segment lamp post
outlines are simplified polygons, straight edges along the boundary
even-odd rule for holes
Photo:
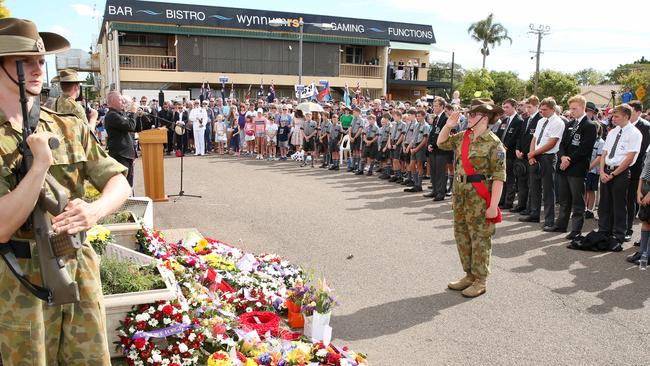
[[[303,56],[303,31],[304,25],[310,25],[318,28],[322,30],[333,30],[334,28],[331,23],[306,23],[301,20],[299,22],[299,57],[298,84],[302,86]],[[290,26],[292,23],[285,19],[277,18],[269,21],[268,24],[273,27]]]

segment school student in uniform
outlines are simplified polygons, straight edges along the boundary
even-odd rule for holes
[[[429,126],[425,120],[426,113],[423,109],[416,112],[415,131],[413,141],[409,148],[409,152],[411,153],[411,169],[413,173],[413,178],[414,186],[403,191],[413,193],[416,192],[422,192],[422,178],[424,175],[424,164],[426,160],[426,146],[428,142]]]
[[[415,184],[412,178],[413,174],[413,166],[411,163],[411,156],[410,149],[414,141],[414,136],[416,132],[417,124],[413,117],[415,112],[413,110],[413,115],[409,109],[405,115],[406,130],[405,139],[404,139],[402,156],[403,176],[402,182],[400,184],[411,187]]]
[[[342,125],[337,114],[332,114],[332,124],[328,134],[329,150],[331,154],[332,160],[331,162],[332,164],[329,170],[339,170],[340,159],[339,154],[339,148],[341,139],[344,133],[344,130]]]
[[[378,177],[381,179],[390,179],[392,171],[391,167],[390,158],[389,143],[391,134],[391,130],[394,123],[390,121],[390,114],[384,113],[382,117],[380,132],[379,154],[378,154],[382,171],[383,173]]]
[[[369,168],[367,173],[368,177],[373,175],[373,164],[378,152],[377,143],[379,135],[379,129],[376,124],[376,119],[375,115],[371,114],[367,117],[368,124],[363,131],[362,138],[364,143],[362,160],[360,164],[359,169],[354,175],[360,175],[364,174],[364,163],[367,163]]]
[[[389,149],[391,154],[390,156],[392,160],[394,175],[389,180],[389,182],[394,182],[401,181],[403,167],[401,163],[401,157],[404,138],[407,128],[406,123],[402,121],[402,114],[399,110],[393,111],[393,118],[394,120],[389,143],[390,145]]]

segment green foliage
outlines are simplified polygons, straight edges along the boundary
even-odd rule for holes
[[[494,48],[495,44],[499,45],[504,41],[508,40],[512,45],[512,40],[508,35],[508,31],[502,24],[493,22],[493,14],[489,14],[487,18],[471,24],[467,31],[470,34],[471,38],[478,42],[482,43],[481,53],[483,56],[483,63],[482,68],[485,68],[485,64],[486,58],[489,54],[489,47]]]
[[[640,59],[628,64],[621,64],[613,70],[607,74],[607,82],[613,84],[620,84],[623,78],[633,71],[637,71],[641,72],[646,71],[650,71],[650,61],[645,59],[645,57],[641,57]]]
[[[495,83],[487,70],[483,69],[477,70],[470,70],[466,72],[463,82],[459,89],[461,100],[463,104],[468,104],[479,92],[481,98],[488,98],[492,96],[492,91],[495,87]]]
[[[440,61],[431,63],[428,75],[428,80],[434,81],[451,82],[451,70],[452,66],[451,62],[441,62]],[[454,63],[454,85],[460,85],[463,81],[466,71],[460,64]]]
[[[642,101],[644,106],[650,106],[650,93],[649,89],[650,85],[650,69],[646,70],[640,71],[635,70],[623,76],[618,80],[621,85],[630,87],[636,98],[638,98],[636,91],[640,86],[646,89],[646,94]]]
[[[553,97],[557,103],[565,107],[568,106],[567,102],[570,97],[579,93],[580,89],[574,76],[573,75],[551,70],[542,70],[539,74],[539,78],[538,89],[536,95],[541,99],[548,97]],[[531,95],[534,91],[535,75],[532,75],[527,85],[527,92]]]
[[[118,211],[101,219],[98,223],[103,225],[112,224],[132,223],[135,222],[133,215],[130,211]]]
[[[526,96],[526,81],[519,79],[519,78],[517,73],[510,71],[491,71],[489,74],[491,79],[494,81],[494,87],[492,90],[492,98],[496,103],[500,104],[505,100],[509,98],[513,98],[517,100],[520,100]]]
[[[106,257],[102,257],[100,265],[100,272],[103,294],[107,295],[146,291],[165,288],[165,283],[158,271],[155,265],[139,265],[131,261],[126,262]]]
[[[588,68],[579,71],[574,74],[574,78],[575,77],[579,85],[585,86],[586,85],[598,85],[604,83],[606,80],[604,73],[598,71],[592,68]]]

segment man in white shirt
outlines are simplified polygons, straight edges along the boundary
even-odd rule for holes
[[[205,142],[204,138],[206,127],[207,122],[208,124],[208,117],[206,109],[209,102],[205,101],[201,107],[198,99],[193,102],[194,108],[190,112],[189,117],[189,121],[192,123],[195,146],[195,155],[205,155]]]
[[[600,168],[601,193],[598,211],[599,220],[598,225],[598,231],[612,236],[620,242],[624,243],[627,226],[627,202],[626,198],[631,176],[630,167],[635,163],[640,151],[642,140],[642,134],[630,121],[633,111],[629,105],[625,104],[614,107],[612,121],[616,127],[609,132],[601,156]]]
[[[534,222],[540,218],[542,195],[544,204],[544,229],[549,230],[554,226],[555,216],[555,188],[554,181],[556,161],[561,139],[564,132],[565,124],[555,113],[556,101],[549,96],[541,101],[539,111],[543,117],[539,121],[530,145],[530,150],[527,156],[532,176],[530,183],[531,196],[529,217],[521,221]]]

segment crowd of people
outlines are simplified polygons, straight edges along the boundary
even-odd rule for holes
[[[460,108],[456,94],[452,104],[440,97],[430,100],[423,98],[412,103],[388,101],[384,98],[372,100],[362,98],[349,106],[341,102],[321,103],[322,111],[314,112],[299,107],[298,100],[267,100],[238,101],[234,99],[210,98],[204,100],[149,102],[143,97],[138,105],[133,99],[131,107],[137,128],[170,127],[166,153],[203,155],[212,154],[241,156],[261,160],[298,160],[300,165],[335,170],[343,169],[353,174],[371,176],[378,172],[380,179],[406,186],[404,191],[409,193],[424,192],[424,181],[430,182],[424,196],[438,202],[449,198],[458,161],[453,152],[440,149],[436,141],[450,114],[455,111],[461,111],[460,123],[452,132],[467,130],[468,110]],[[621,243],[632,240],[634,220],[640,208],[646,206],[650,201],[642,174],[646,152],[650,143],[650,125],[639,101],[634,101],[601,111],[580,95],[570,98],[566,112],[553,98],[540,99],[534,95],[523,100],[507,99],[501,104],[502,114],[490,129],[504,144],[507,175],[499,207],[521,215],[518,221],[541,224],[542,231],[568,233],[567,240],[582,239],[584,220],[598,218],[598,231]],[[650,232],[643,225],[641,239],[645,249]],[[627,259],[638,264],[640,251]],[[100,110],[99,133],[105,132]],[[178,125],[182,127],[181,134],[173,132]]]

